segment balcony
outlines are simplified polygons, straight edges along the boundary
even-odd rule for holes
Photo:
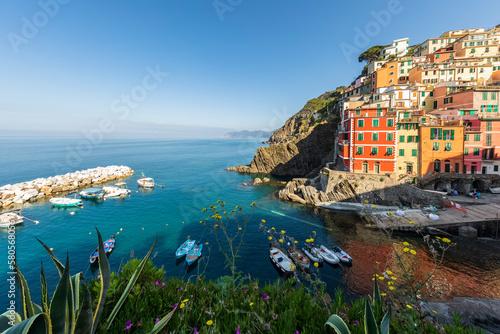
[[[349,140],[342,140],[342,145],[349,145]]]
[[[398,123],[418,123],[420,122],[420,118],[416,117],[412,117],[408,118],[402,118],[398,119]]]
[[[465,133],[480,132],[481,132],[480,126],[469,126],[465,127]]]

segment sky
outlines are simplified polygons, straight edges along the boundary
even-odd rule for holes
[[[481,27],[490,28],[500,23],[500,4],[499,0],[469,2],[461,1],[389,0],[385,1],[289,0],[156,0],[140,1],[50,0],[28,1],[0,0],[0,132],[7,136],[24,135],[60,135],[82,137],[100,133],[105,137],[116,138],[156,137],[169,139],[215,137],[234,130],[273,130],[280,127],[310,99],[342,85],[347,85],[358,76],[364,64],[357,62],[358,55],[372,45],[389,44],[395,39],[408,37],[412,46],[450,30]]]

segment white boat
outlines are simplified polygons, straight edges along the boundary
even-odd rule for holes
[[[124,197],[130,195],[131,191],[129,189],[116,186],[105,186],[101,189],[103,189],[105,193],[104,195],[104,199],[111,198]]]
[[[351,263],[352,262],[352,258],[343,250],[340,247],[336,246],[330,251],[334,252],[332,253],[339,258],[341,262],[347,263]]]
[[[323,258],[325,262],[332,264],[337,264],[341,261],[340,260],[331,250],[326,247],[322,245],[321,244],[320,249],[321,255]]]
[[[279,249],[275,247],[270,247],[270,257],[274,264],[284,273],[289,274],[294,272],[295,270],[295,266],[291,259],[282,251]]]
[[[137,182],[140,187],[149,188],[154,188],[155,185],[154,180],[153,178],[145,177],[143,175],[143,178],[137,180]]]
[[[497,188],[490,188],[490,192],[494,194],[500,194],[500,187],[495,187]]]
[[[14,210],[16,211],[11,211],[0,214],[0,228],[8,228],[11,226],[15,226],[20,225],[23,223],[24,217],[21,215],[19,210]]]
[[[306,248],[302,248],[302,251],[313,261],[318,263],[322,263],[323,262],[323,258],[319,249],[315,247],[310,247]]]
[[[54,198],[50,199],[50,202],[56,207],[77,207],[82,205],[83,201],[80,199],[74,199],[62,197],[58,197],[60,198]]]
[[[89,188],[84,190],[79,193],[80,197],[84,199],[91,199],[95,200],[98,199],[102,199],[105,192],[101,189],[103,188]]]

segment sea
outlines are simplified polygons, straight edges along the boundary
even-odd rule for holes
[[[277,194],[284,179],[271,178],[276,182],[252,186],[253,178],[261,175],[248,175],[226,171],[227,167],[249,163],[258,147],[263,146],[259,140],[226,139],[214,140],[106,140],[96,143],[78,139],[4,138],[0,139],[0,186],[102,166],[123,165],[131,167],[136,173],[123,180],[132,191],[131,196],[98,202],[84,201],[84,208],[56,209],[46,200],[24,205],[21,212],[26,218],[23,226],[15,230],[15,245],[17,260],[22,273],[27,280],[32,298],[35,302],[40,303],[40,268],[43,263],[51,296],[57,284],[58,274],[50,258],[37,239],[43,241],[62,262],[69,258],[71,275],[82,271],[86,280],[96,275],[89,266],[89,255],[97,246],[97,228],[105,239],[116,233],[116,248],[109,258],[112,271],[117,271],[133,257],[142,258],[156,240],[152,261],[158,267],[164,268],[167,277],[180,277],[186,279],[201,275],[213,280],[231,273],[218,246],[215,233],[202,222],[209,216],[203,210],[224,201],[228,212],[242,206],[247,226],[236,262],[236,270],[246,277],[259,280],[262,285],[285,279],[271,262],[269,256],[270,231],[285,232],[283,246],[291,240],[297,240],[299,248],[311,237],[317,245],[340,246],[354,258],[351,265],[324,265],[310,270],[311,277],[324,281],[331,295],[338,288],[343,289],[348,300],[373,292],[373,276],[389,270],[402,282],[402,276],[394,251],[402,253],[402,262],[414,282],[423,281],[434,268],[435,259],[420,235],[388,235],[365,224],[356,214],[329,211],[279,200]],[[454,246],[446,250],[444,258],[427,287],[429,299],[444,300],[459,297],[500,298],[500,249],[498,241],[484,240],[470,241],[453,236]],[[0,230],[0,308],[6,308],[9,300],[8,234]],[[184,261],[176,261],[175,251],[188,237],[204,244],[202,259],[189,268]],[[143,175],[154,178],[157,185],[153,190],[139,189],[135,181]],[[308,284],[306,275],[299,273],[296,278],[298,284]],[[404,252],[404,241],[417,253]],[[385,281],[381,281],[382,290],[388,290]],[[229,221],[235,233],[234,221]]]

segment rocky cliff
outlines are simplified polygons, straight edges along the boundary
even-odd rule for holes
[[[228,168],[228,170],[246,173],[262,173],[280,176],[297,176],[317,173],[322,166],[333,158],[334,136],[338,124],[337,109],[337,104],[341,89],[325,93],[318,97],[307,102],[305,106],[296,114],[288,119],[283,126],[272,134],[268,142],[269,146],[259,148],[253,159],[249,165],[233,167]]]

